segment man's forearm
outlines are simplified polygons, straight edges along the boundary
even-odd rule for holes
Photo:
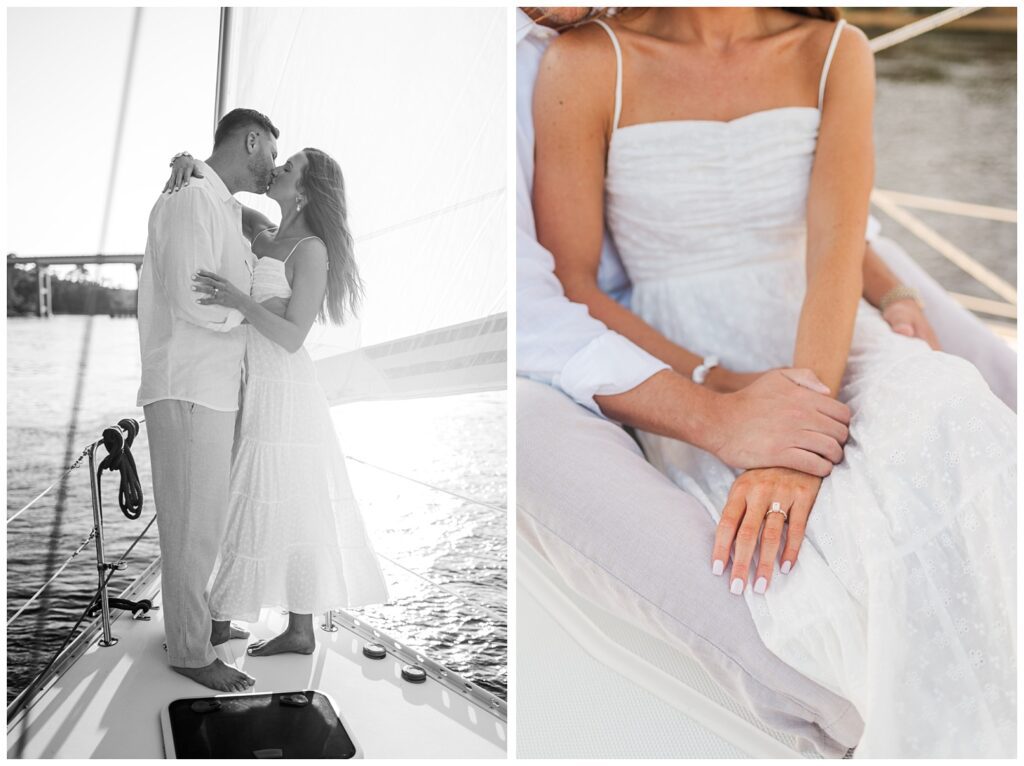
[[[868,243],[865,250],[863,270],[863,296],[872,306],[879,307],[882,298],[894,288],[901,286],[901,282]]]
[[[696,384],[673,370],[666,369],[658,372],[628,391],[613,395],[596,395],[594,399],[605,415],[626,425],[686,442],[704,449],[710,448],[710,429],[715,419],[714,411],[721,395]]]

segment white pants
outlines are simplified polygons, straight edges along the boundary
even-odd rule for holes
[[[187,401],[162,400],[145,406],[154,494],[162,560],[162,592],[165,628],[169,661],[172,666],[195,668],[210,664],[216,657],[210,641],[211,616],[205,591],[214,568],[225,529],[228,509],[230,468],[236,412],[217,411]]]

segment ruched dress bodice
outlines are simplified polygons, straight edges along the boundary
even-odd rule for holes
[[[634,287],[633,308],[688,349],[702,355],[717,355],[727,367],[741,372],[790,365],[799,313],[806,287],[807,199],[820,119],[819,109],[811,107],[785,107],[758,112],[730,121],[667,121],[632,125],[614,130],[609,147],[606,180],[606,215],[609,228]],[[669,297],[678,305],[670,317],[662,314]],[[733,311],[734,302],[746,303],[745,311]],[[684,326],[674,319],[682,314],[691,320]],[[747,338],[740,348],[733,348],[736,337]],[[762,349],[751,357],[751,345]],[[698,329],[691,318],[701,317]],[[765,325],[766,315],[775,321]]]

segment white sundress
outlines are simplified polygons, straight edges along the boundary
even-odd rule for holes
[[[797,564],[787,576],[777,571],[765,596],[747,587],[744,595],[764,644],[786,663],[855,704],[866,726],[854,757],[1013,757],[1016,743],[1016,625],[1015,621],[1016,433],[1015,414],[991,393],[979,373],[965,360],[932,350],[922,341],[893,333],[875,308],[861,301],[839,398],[854,411],[844,459],[822,483]],[[806,206],[828,66],[843,25],[838,23],[821,78],[818,107],[778,107],[726,122],[690,120],[620,126],[622,54],[612,29],[599,21],[611,37],[618,61],[615,115],[608,153],[605,190],[607,222],[633,285],[632,310],[670,339],[699,355],[714,355],[735,371],[760,371],[792,364],[798,320],[806,288]],[[675,482],[697,497],[717,523],[737,471],[684,442],[645,433],[639,435],[649,459]],[[680,555],[710,555],[709,551],[680,551]]]
[[[380,566],[367,534],[351,487],[325,395],[317,379],[315,366],[304,347],[292,354],[248,326],[245,362],[246,371],[231,468],[229,518],[210,594],[210,608],[214,619],[256,621],[262,607],[275,607],[302,614],[383,602],[389,597]],[[285,273],[285,259],[259,258],[253,273],[252,297],[259,302],[273,297],[290,298],[292,292]]]

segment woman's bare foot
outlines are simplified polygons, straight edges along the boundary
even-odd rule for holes
[[[242,692],[247,690],[255,684],[255,679],[236,668],[230,666],[217,659],[208,665],[200,668],[192,668],[171,666],[172,670],[202,685],[215,690],[226,692]]]
[[[213,620],[211,624],[211,643],[214,647],[229,640],[248,638],[250,635],[249,631],[231,624],[230,621],[223,621]]]
[[[264,641],[258,641],[250,645],[247,649],[247,653],[251,656],[267,656],[282,653],[312,654],[316,646],[315,637],[312,632],[296,631],[290,628],[283,633],[271,639]]]

